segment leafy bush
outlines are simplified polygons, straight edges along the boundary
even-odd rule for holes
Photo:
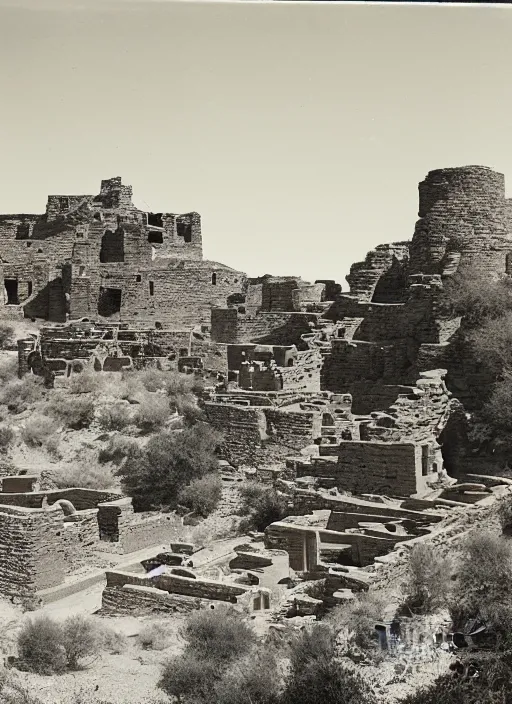
[[[187,397],[193,394],[197,396],[201,394],[203,390],[203,382],[201,378],[196,376],[193,374],[185,374],[177,372],[168,372],[166,376],[166,390],[169,397],[176,399]]]
[[[65,392],[54,391],[51,396],[48,408],[50,413],[67,427],[76,430],[88,427],[94,419],[95,413],[95,404],[94,399],[90,396],[81,395],[68,396]]]
[[[42,378],[32,375],[27,375],[20,379],[14,379],[6,383],[0,390],[0,403],[6,405],[11,412],[20,413],[26,410],[33,404],[39,401],[43,398],[45,393],[44,382]]]
[[[153,432],[162,428],[168,420],[170,415],[170,411],[169,400],[164,396],[157,394],[145,394],[142,398],[138,406],[133,421],[139,428],[145,432]]]
[[[118,404],[105,407],[100,411],[98,418],[98,423],[103,430],[110,431],[120,431],[127,427],[132,421],[132,415],[128,406],[124,404]]]
[[[138,641],[142,648],[148,650],[163,650],[169,646],[170,642],[169,630],[162,622],[154,622],[147,625],[139,632]]]
[[[16,341],[14,328],[7,323],[2,321],[0,324],[0,349],[4,350],[13,347]]]
[[[66,652],[62,642],[62,626],[43,614],[27,622],[20,632],[18,638],[18,652],[24,666],[34,672],[46,675],[65,672],[67,664]]]
[[[281,682],[277,659],[271,649],[258,647],[242,658],[227,666],[220,677],[214,682],[211,696],[208,702],[213,701],[217,704],[246,704],[250,702],[257,704],[278,704]]]
[[[439,555],[431,544],[419,543],[414,546],[410,552],[408,560],[406,582],[404,586],[406,597],[405,604],[410,610],[421,613],[432,613],[445,605],[448,599],[451,583],[452,566],[451,561]]]
[[[329,618],[336,630],[345,629],[348,633],[348,644],[353,644],[365,650],[375,647],[377,643],[376,624],[383,616],[386,604],[382,597],[371,591],[360,593],[355,599],[337,607],[331,612]]]
[[[498,516],[501,526],[503,534],[508,536],[512,535],[512,497],[508,496],[498,504]]]
[[[471,534],[464,543],[457,575],[457,580],[452,599],[450,609],[455,628],[459,630],[474,619],[483,621],[496,634],[505,636],[512,631],[512,544],[505,538],[487,531]]]
[[[178,413],[184,417],[185,425],[190,426],[204,419],[204,416],[203,412],[192,397],[184,397],[176,403]]]
[[[222,495],[222,482],[217,475],[211,474],[193,481],[179,492],[178,499],[179,503],[189,508],[196,513],[204,517],[210,515],[217,507]]]
[[[138,372],[138,378],[143,387],[149,392],[155,392],[166,389],[166,381],[167,373],[155,368],[149,368],[142,371]]]
[[[150,439],[146,446],[128,456],[124,464],[118,468],[117,473],[121,480],[123,491],[133,498],[133,503],[136,510],[144,510],[154,507],[175,505],[179,491],[192,480],[203,476],[217,468],[218,462],[215,452],[221,437],[207,424],[199,423],[178,433],[163,432]]]
[[[35,447],[39,447],[44,446],[57,430],[58,427],[56,422],[53,418],[38,414],[34,414],[26,421],[24,426],[21,431],[21,438],[28,446]]]
[[[109,467],[101,467],[90,461],[81,462],[62,466],[51,470],[50,476],[51,480],[55,487],[60,489],[67,488],[74,488],[78,487],[99,490],[107,490],[113,488],[117,482]]]
[[[241,530],[246,531],[251,530],[264,531],[266,527],[272,523],[280,520],[287,515],[287,501],[274,488],[263,485],[256,482],[247,482],[241,487],[240,491],[242,502],[240,513],[245,517],[240,526]]]

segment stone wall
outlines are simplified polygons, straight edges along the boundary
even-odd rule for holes
[[[48,511],[34,511],[24,508],[0,505],[0,593],[6,597],[32,597],[37,591],[59,585],[63,581],[67,568],[64,552],[58,553],[55,548],[63,525],[63,516],[60,508]]]

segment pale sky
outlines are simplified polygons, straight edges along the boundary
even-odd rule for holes
[[[0,0],[0,213],[43,212],[47,194],[98,193],[101,179],[119,176],[134,189],[134,204],[145,210],[182,213],[195,210],[201,213],[205,256],[256,276],[264,274],[301,275],[304,279],[332,278],[342,283],[350,265],[380,243],[411,238],[417,216],[417,185],[431,169],[470,164],[484,164],[507,174],[512,195],[512,8],[330,4],[182,2],[143,0]]]

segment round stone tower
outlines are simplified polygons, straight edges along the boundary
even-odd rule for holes
[[[456,269],[470,268],[492,276],[505,273],[507,268],[507,255],[512,249],[512,242],[507,231],[505,215],[505,186],[504,175],[484,166],[467,166],[430,171],[419,187],[419,215],[410,249],[410,274],[452,274]]]

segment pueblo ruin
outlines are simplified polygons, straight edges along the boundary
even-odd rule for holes
[[[182,612],[226,601],[244,610],[286,617],[317,614],[367,588],[404,545],[428,539],[439,542],[455,534],[451,518],[458,510],[477,511],[507,490],[507,480],[474,471],[467,432],[467,412],[477,407],[488,380],[479,364],[460,344],[460,319],[443,306],[443,286],[455,273],[475,269],[491,277],[512,275],[512,200],[505,198],[504,176],[482,165],[432,170],[419,185],[419,216],[411,240],[381,245],[351,267],[346,292],[334,281],[271,276],[252,278],[223,264],[203,260],[200,214],[145,213],[133,204],[131,187],[114,178],[102,181],[99,195],[49,196],[45,215],[0,215],[1,263],[4,291],[2,314],[5,319],[38,321],[37,331],[17,341],[19,377],[41,375],[50,387],[87,370],[100,374],[154,368],[200,376],[206,385],[201,403],[207,423],[223,432],[220,461],[224,501],[236,495],[238,482],[248,478],[274,487],[287,500],[288,516],[230,543],[212,563],[201,548],[184,540],[180,515],[135,513],[129,496],[79,487],[44,491],[22,466],[4,473],[0,498],[0,594],[13,598],[21,594],[48,603],[104,579],[102,610],[106,613]],[[312,598],[305,588],[314,580],[322,580],[323,588]],[[166,568],[156,579],[146,576],[157,564]]]

